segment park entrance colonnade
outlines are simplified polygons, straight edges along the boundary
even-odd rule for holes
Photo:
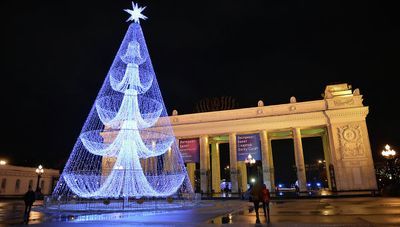
[[[259,100],[258,107],[180,115],[175,110],[170,120],[177,139],[199,138],[200,148],[200,187],[202,192],[220,192],[220,166],[219,143],[228,142],[229,146],[230,174],[233,194],[247,189],[247,182],[246,163],[237,160],[237,135],[242,134],[258,133],[261,145],[261,157],[263,181],[271,191],[275,189],[273,160],[271,140],[293,138],[294,152],[298,184],[300,191],[306,191],[307,186],[306,173],[302,143],[302,138],[309,137],[321,137],[323,146],[329,188],[339,191],[358,190],[373,190],[377,188],[375,173],[366,123],[366,117],[368,113],[368,107],[362,104],[362,96],[357,88],[353,92],[348,84],[327,85],[323,100],[297,102],[293,96],[288,104],[266,106]],[[194,186],[196,163],[187,163],[188,176]],[[219,142],[218,138],[226,138]],[[213,170],[210,177],[210,168]]]

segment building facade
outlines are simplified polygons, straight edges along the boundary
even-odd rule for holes
[[[9,165],[0,165],[0,196],[4,197],[11,196],[20,196],[26,193],[30,184],[35,192],[37,186],[40,187],[42,193],[45,195],[51,194],[54,187],[56,183],[59,178],[59,170],[51,169],[44,169],[44,173],[40,177],[38,185],[38,174],[36,174],[36,168],[30,167],[25,167]]]
[[[259,100],[258,107],[180,115],[175,110],[169,120],[173,127],[175,135],[179,139],[198,138],[200,145],[200,169],[199,167],[201,192],[220,192],[220,159],[218,147],[220,143],[229,143],[230,175],[232,186],[232,193],[247,190],[247,182],[246,163],[237,160],[237,135],[253,133],[258,133],[260,139],[263,183],[273,191],[275,187],[273,158],[271,140],[292,139],[293,143],[298,185],[301,191],[306,191],[307,183],[302,142],[302,138],[309,137],[321,137],[322,141],[329,187],[330,189],[339,191],[364,190],[373,190],[377,189],[376,179],[366,121],[369,109],[362,104],[363,100],[358,88],[354,90],[347,84],[326,85],[323,100],[297,102],[293,96],[289,103],[285,104],[264,106],[263,102]],[[189,176],[193,186],[196,167],[196,163],[186,163]],[[163,127],[163,121],[159,121],[158,127]]]

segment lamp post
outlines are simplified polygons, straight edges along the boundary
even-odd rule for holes
[[[256,161],[252,156],[250,153],[246,159],[245,158],[245,163],[248,164],[250,164],[251,165],[256,163]]]
[[[327,170],[326,161],[324,160],[319,160],[317,161],[318,171],[318,178],[323,182],[322,185],[324,188],[328,187],[328,178],[326,170]]]
[[[388,166],[389,170],[389,179],[392,180],[393,176],[393,170],[392,161],[395,157],[396,155],[396,151],[390,148],[391,147],[387,144],[385,147],[385,151],[384,149],[381,153],[382,155],[387,161]]]
[[[224,169],[224,177],[227,182],[230,181],[230,168],[228,164]]]
[[[39,165],[37,169],[36,168],[36,173],[38,176],[37,181],[36,192],[40,192],[39,189],[39,183],[41,176],[44,172],[44,170],[42,166],[43,165]]]
[[[256,163],[256,161],[252,156],[250,153],[245,160],[245,162],[246,166],[250,167]],[[259,172],[257,168],[257,176],[258,180],[260,180],[259,177]],[[252,183],[254,183],[253,181]]]

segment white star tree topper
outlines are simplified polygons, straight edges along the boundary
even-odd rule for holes
[[[129,21],[133,21],[137,23],[140,23],[139,19],[143,19],[144,20],[148,18],[142,14],[142,11],[147,7],[139,7],[137,3],[136,5],[133,1],[132,3],[132,10],[128,9],[124,9],[124,11],[125,11],[131,15],[127,20],[127,22]]]

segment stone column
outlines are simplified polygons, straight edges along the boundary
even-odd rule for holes
[[[144,170],[148,175],[150,172],[150,158],[146,158],[145,160],[144,158]]]
[[[237,175],[238,171],[237,162],[237,148],[236,133],[231,133],[229,134],[229,138],[230,158],[230,167],[231,179],[232,189],[232,193],[238,193],[238,180]]]
[[[221,185],[220,170],[220,157],[219,144],[215,142],[211,145],[211,158],[212,178],[212,189],[213,189],[215,193],[217,193],[221,192],[220,183]]]
[[[172,148],[171,149],[170,147],[166,153],[163,157],[164,157],[163,162],[163,170],[166,172],[170,172],[172,170],[171,165],[172,159],[171,161],[172,153]]]
[[[325,162],[324,164],[325,166],[329,190],[332,190],[332,185],[329,169],[329,165],[331,164],[330,157],[329,139],[327,135],[327,132],[325,132],[321,137],[323,145],[324,157]]]
[[[272,190],[271,177],[271,165],[270,160],[271,162],[270,156],[272,156],[271,151],[269,148],[269,143],[268,138],[267,131],[264,130],[260,132],[261,145],[262,153],[262,163],[263,175],[263,179],[264,185],[265,183],[267,187],[270,191]]]
[[[297,177],[300,191],[305,191],[307,190],[306,183],[306,176],[304,160],[302,144],[300,128],[294,128],[293,131],[294,147],[295,153],[295,160],[297,171]]]
[[[141,166],[143,170],[144,171],[145,171],[145,167],[146,163],[145,159],[140,159]]]
[[[200,137],[200,180],[201,190],[204,194],[209,192],[209,182],[208,177],[210,168],[209,167],[209,148],[208,135],[204,135]]]
[[[240,177],[239,178],[239,187],[241,190],[241,192],[245,192],[247,189],[247,183],[248,179],[247,178],[247,174],[246,163],[243,161],[238,161],[237,164],[239,172]]]
[[[272,146],[271,139],[268,139],[268,148],[270,152],[269,152],[270,168],[271,185],[272,191],[275,191],[275,183],[274,166],[273,157]]]
[[[149,171],[153,174],[157,173],[157,157],[151,157],[147,159],[149,160],[148,165]]]
[[[187,170],[188,176],[192,186],[193,190],[196,190],[195,185],[195,177],[196,163],[187,163]]]

